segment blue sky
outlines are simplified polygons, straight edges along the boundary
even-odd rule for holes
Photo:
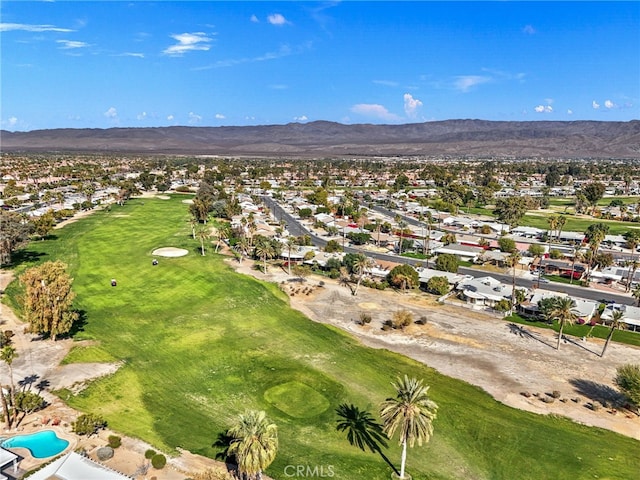
[[[464,118],[495,120],[591,120],[624,121],[640,118],[640,2],[266,2],[64,1],[48,2],[4,1],[0,4],[1,128],[14,131],[53,128],[149,127],[179,125],[205,126],[279,124],[325,120],[347,123],[405,123]]]

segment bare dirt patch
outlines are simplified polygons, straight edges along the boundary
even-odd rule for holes
[[[612,342],[604,358],[599,357],[604,341],[592,338],[584,340],[570,337],[562,342],[559,350],[555,349],[557,334],[550,330],[513,324],[484,313],[450,305],[440,305],[425,294],[403,294],[388,290],[384,292],[361,287],[356,296],[333,280],[311,276],[306,282],[314,286],[324,283],[310,296],[298,295],[290,297],[291,306],[301,311],[315,321],[335,325],[354,335],[365,345],[375,348],[385,348],[415,359],[448,376],[466,381],[482,388],[500,402],[513,407],[541,414],[556,414],[568,417],[579,423],[608,429],[640,440],[640,418],[623,409],[611,407],[620,397],[613,380],[617,366],[628,363],[640,363],[640,348]],[[399,308],[411,311],[416,319],[424,317],[426,325],[412,325],[403,331],[383,331],[381,327]],[[287,278],[286,272],[272,268],[267,276],[253,269],[251,261],[229,262],[236,270],[263,280],[280,282]],[[364,310],[372,316],[372,323],[365,327],[358,325],[359,314]],[[551,403],[544,401],[555,389],[562,395]]]

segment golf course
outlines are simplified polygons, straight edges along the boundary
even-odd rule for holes
[[[640,472],[640,442],[608,431],[581,425],[563,417],[538,415],[504,406],[477,387],[442,375],[427,366],[392,352],[367,348],[341,330],[312,321],[288,306],[288,298],[276,286],[234,272],[211,247],[200,256],[200,242],[192,238],[188,210],[181,195],[169,199],[137,198],[98,212],[57,230],[45,241],[33,241],[18,257],[16,273],[46,260],[61,260],[68,264],[82,321],[74,333],[74,341],[91,340],[72,349],[65,362],[121,362],[116,373],[93,382],[77,395],[67,390],[55,392],[74,409],[102,415],[112,430],[146,441],[170,456],[179,448],[213,458],[222,450],[213,444],[246,409],[263,410],[278,428],[279,446],[276,459],[265,473],[276,479],[288,478],[286,466],[306,465],[331,471],[334,479],[389,479],[392,471],[381,455],[350,445],[345,433],[336,431],[336,408],[343,403],[353,404],[379,418],[379,403],[396,394],[391,383],[402,375],[423,379],[439,409],[430,443],[408,449],[407,471],[415,479],[632,479]],[[189,254],[176,258],[154,257],[152,251],[165,247],[187,249]],[[401,452],[396,435],[382,452],[398,467]],[[8,301],[19,313],[19,283],[14,281],[6,291]]]

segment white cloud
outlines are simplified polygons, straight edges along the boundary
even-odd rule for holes
[[[252,16],[251,14],[250,21],[254,23],[259,23],[259,21],[258,17],[254,14]]]
[[[402,119],[400,117],[388,111],[384,106],[377,104],[357,104],[352,106],[350,110],[354,113],[364,116],[369,117],[375,118],[387,121],[398,121]]]
[[[610,109],[615,108],[618,106],[610,100],[606,99],[604,103],[605,108]]]
[[[167,116],[167,120],[169,121],[173,121],[174,120],[174,116],[170,114],[170,115]]]
[[[407,117],[412,118],[416,118],[417,114],[419,110],[423,105],[422,101],[415,98],[409,93],[405,93],[403,97],[404,99],[404,110]]]
[[[115,107],[110,107],[105,113],[104,111],[104,116],[108,118],[113,120],[117,119],[118,116],[117,111]]]
[[[139,120],[143,120],[147,118],[147,113],[145,112],[143,112],[139,114],[138,113],[137,118]]]
[[[215,118],[221,120],[226,118],[225,115],[218,113],[215,116]]]
[[[167,48],[163,52],[164,54],[172,56],[181,56],[185,53],[191,51],[207,51],[211,48],[209,44],[213,40],[203,32],[196,32],[194,33],[184,33],[171,35],[172,38],[178,41],[178,43]]]
[[[535,28],[531,25],[526,25],[522,30],[524,34],[532,35],[536,33],[536,32]]]
[[[592,106],[594,109],[598,109],[600,108],[600,104],[598,104],[594,99],[592,102]]]
[[[273,84],[268,86],[270,87],[268,88],[275,90],[285,90],[289,88],[289,86],[284,84]]]
[[[0,31],[15,31],[44,32],[50,31],[57,32],[64,32],[66,33],[75,31],[70,29],[57,27],[50,25],[31,25],[27,24],[7,23],[0,23]]]
[[[79,41],[63,40],[57,40],[57,44],[58,43],[62,45],[60,48],[65,49],[73,49],[84,48],[90,46],[90,45],[84,42]]]
[[[270,24],[274,25],[279,26],[285,25],[289,23],[283,15],[278,13],[268,15],[267,20]]]
[[[550,105],[539,105],[535,107],[534,106],[534,111],[540,113],[552,113],[553,111],[553,107]]]
[[[468,92],[469,90],[478,85],[490,82],[492,80],[491,77],[476,75],[457,76],[454,84],[455,88],[459,90],[464,93]]]
[[[126,53],[123,53],[115,56],[133,57],[140,58],[144,58],[144,54],[140,53],[128,52],[124,52]]]
[[[306,115],[302,115],[302,116],[292,118],[297,122],[305,122],[309,119],[308,118]]]
[[[572,115],[573,113],[574,112],[570,109],[568,109],[567,112],[568,115]]]
[[[189,124],[195,124],[199,123],[202,119],[202,116],[199,115],[193,112],[189,112]]]
[[[12,127],[18,124],[18,118],[14,116],[13,116],[9,118],[7,122],[10,127]]]

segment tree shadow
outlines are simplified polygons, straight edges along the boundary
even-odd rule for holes
[[[36,252],[29,250],[21,249],[14,252],[11,257],[11,261],[10,266],[14,268],[20,266],[24,264],[29,264],[37,262],[40,258],[48,256],[48,254],[41,252]]]
[[[343,403],[335,410],[338,417],[336,429],[341,432],[347,431],[347,439],[351,445],[359,448],[364,452],[367,448],[373,453],[378,453],[382,458],[393,470],[399,476],[398,470],[382,451],[381,447],[388,448],[387,437],[384,433],[382,427],[372,416],[367,410],[361,410],[356,406],[352,404]]]
[[[565,343],[569,343],[573,345],[577,346],[588,352],[593,354],[597,356],[600,356],[600,351],[597,352],[592,350],[588,348],[584,345],[571,338],[568,337],[563,334],[563,338],[565,342]]]
[[[607,385],[595,382],[590,380],[574,378],[569,380],[569,383],[574,387],[577,392],[593,401],[613,403],[615,405],[622,405],[626,402],[626,398],[624,395],[613,388]]]
[[[215,448],[220,450],[215,454],[215,459],[224,462],[228,472],[235,474],[237,470],[237,466],[234,462],[234,457],[229,454],[229,449],[233,438],[226,431],[218,433],[217,439],[211,446]]]
[[[26,390],[27,388],[30,390],[32,385],[40,378],[38,374],[33,374],[25,377],[17,382],[18,386],[19,386]]]
[[[522,326],[514,323],[509,323],[508,326],[510,332],[521,337],[521,338],[530,339],[536,340],[545,345],[555,349],[555,347],[547,342],[543,339],[535,335]]]

